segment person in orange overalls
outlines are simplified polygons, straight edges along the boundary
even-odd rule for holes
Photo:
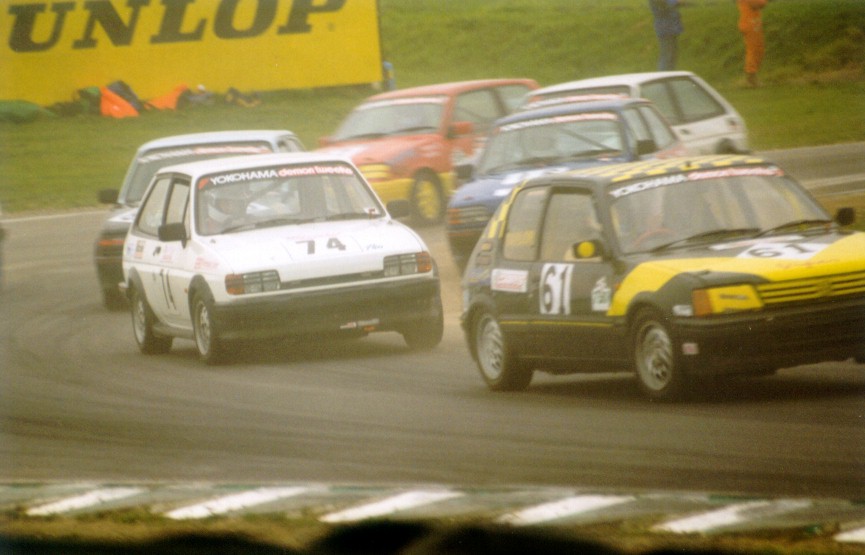
[[[757,73],[760,68],[765,52],[765,43],[761,13],[769,0],[736,0],[739,12],[738,29],[742,33],[745,45],[745,60],[744,69],[748,86],[754,87],[758,86]]]

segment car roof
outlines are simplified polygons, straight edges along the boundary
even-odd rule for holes
[[[663,78],[678,77],[695,77],[694,73],[687,71],[663,71],[659,72],[648,72],[621,74],[597,77],[571,81],[541,88],[530,93],[530,96],[535,96],[553,94],[566,91],[577,88],[584,88],[623,85],[632,86]]]
[[[749,155],[703,155],[697,156],[650,160],[580,168],[560,173],[534,178],[525,183],[526,187],[545,185],[553,182],[557,183],[572,182],[590,183],[602,187],[630,180],[645,178],[658,178],[695,170],[722,171],[727,169],[757,166],[776,165],[763,157]]]
[[[289,136],[297,138],[295,134],[288,130],[238,130],[207,132],[177,135],[164,137],[146,142],[138,150],[145,151],[160,148],[173,147],[194,144],[221,143],[232,141],[271,140],[281,137]]]
[[[348,158],[330,153],[312,152],[293,152],[240,156],[190,162],[164,167],[157,173],[182,173],[193,177],[205,174],[217,173],[227,171],[239,171],[285,164],[320,163],[344,163],[353,167],[353,163]]]
[[[538,86],[534,80],[525,78],[508,78],[506,79],[490,79],[472,80],[426,85],[381,93],[367,98],[364,102],[398,98],[431,95],[451,95],[466,91],[505,85],[524,85],[534,89]]]
[[[496,127],[525,120],[579,113],[609,111],[619,111],[629,106],[640,105],[653,105],[650,101],[641,98],[619,97],[600,100],[559,104],[547,107],[531,108],[508,115],[496,121]]]

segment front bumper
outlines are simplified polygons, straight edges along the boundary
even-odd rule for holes
[[[361,333],[376,331],[402,331],[410,328],[419,322],[442,316],[439,278],[426,277],[421,279],[301,293],[290,293],[239,300],[214,306],[214,318],[222,336],[228,339],[256,338],[318,334]]]
[[[742,374],[757,374],[781,368],[832,360],[843,360],[853,357],[861,361],[865,360],[865,298],[826,301],[822,303],[763,312],[721,316],[703,319],[690,318],[676,320],[682,362],[690,373],[701,375]]]

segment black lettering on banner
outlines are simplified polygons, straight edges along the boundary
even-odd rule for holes
[[[214,33],[217,37],[225,39],[246,38],[257,36],[263,33],[269,28],[275,17],[277,8],[277,0],[257,0],[258,5],[253,22],[248,29],[240,30],[234,27],[234,17],[239,0],[223,0],[218,7],[214,23]]]
[[[97,46],[97,41],[93,36],[97,21],[107,34],[113,45],[118,46],[127,46],[132,43],[141,7],[149,5],[150,0],[127,0],[127,6],[132,10],[128,24],[124,24],[120,16],[108,0],[90,0],[84,3],[89,13],[84,33],[81,39],[75,41],[72,46],[76,49],[93,48]]]
[[[49,39],[40,43],[35,42],[32,35],[37,15],[45,11],[46,4],[36,4],[16,5],[9,7],[8,13],[13,16],[13,24],[9,40],[9,48],[15,52],[38,52],[48,50],[55,46],[58,41],[65,22],[66,14],[75,8],[75,4],[71,2],[60,2],[52,4],[51,9],[55,14],[54,25]]]
[[[286,25],[278,29],[277,34],[284,34],[307,33],[311,32],[312,28],[308,21],[310,14],[314,13],[331,12],[339,11],[344,5],[346,0],[326,0],[323,5],[317,5],[316,0],[294,0]]]
[[[194,30],[187,32],[182,32],[187,6],[196,0],[162,0],[162,3],[165,7],[165,11],[158,34],[151,37],[150,42],[154,44],[198,41],[203,37],[206,21],[203,19],[199,20],[195,26]]]

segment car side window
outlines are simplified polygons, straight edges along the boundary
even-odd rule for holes
[[[547,197],[547,188],[533,188],[519,193],[515,199],[510,209],[503,242],[503,256],[507,259],[517,261],[534,261],[537,255],[539,236],[545,201]]]
[[[677,78],[669,81],[669,85],[678,103],[684,122],[698,121],[723,115],[726,110],[713,97],[694,81],[688,78]]]
[[[573,250],[573,244],[600,238],[601,226],[597,217],[592,197],[589,193],[573,191],[561,191],[555,193],[551,196],[543,223],[543,229],[541,247],[541,259],[545,261],[572,261],[576,259]]]
[[[184,223],[188,202],[190,187],[188,182],[182,181],[178,181],[173,184],[169,197],[165,220],[165,223]]]
[[[650,129],[656,144],[659,149],[663,149],[668,147],[675,142],[676,137],[662,117],[656,110],[649,106],[641,106],[639,110]]]
[[[664,80],[644,84],[641,88],[640,96],[653,102],[654,104],[667,120],[673,125],[683,123],[683,119],[677,108],[675,100],[672,96]]]
[[[623,116],[627,124],[626,126],[629,144],[632,152],[637,152],[637,141],[655,140],[654,139],[646,123],[640,115],[636,108],[623,109]]]
[[[516,110],[521,104],[526,95],[530,90],[528,86],[515,84],[513,85],[505,85],[501,86],[496,89],[503,104],[507,112],[510,113]]]
[[[141,207],[137,222],[137,228],[140,232],[148,235],[157,236],[159,226],[162,225],[165,212],[166,200],[166,196],[170,183],[170,177],[162,177],[156,182]]]
[[[497,103],[492,91],[488,89],[465,92],[457,96],[454,110],[453,121],[467,121],[473,123],[476,134],[486,133],[493,121],[502,115],[498,109]]]

